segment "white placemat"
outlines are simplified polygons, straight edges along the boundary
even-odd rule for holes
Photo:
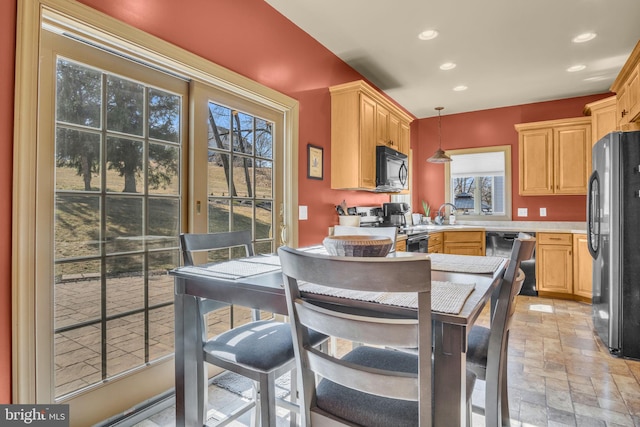
[[[233,260],[214,264],[195,266],[188,266],[182,267],[181,271],[191,272],[216,277],[233,280],[251,276],[280,270],[280,264],[276,265],[265,263],[261,263],[250,261]]]
[[[251,258],[251,262],[253,262],[261,264],[267,264],[271,265],[280,266],[281,265],[279,256],[276,254],[265,254],[263,255],[259,255],[253,258]]]
[[[306,283],[300,285],[301,291],[323,295],[345,298],[396,306],[413,308],[417,308],[417,295],[414,293],[381,293],[347,290]],[[457,283],[437,281],[432,281],[432,311],[454,314],[460,313],[467,299],[475,288],[475,283]]]
[[[505,259],[501,257],[474,256],[466,255],[443,254],[433,253],[429,255],[431,259],[431,270],[466,273],[476,273],[480,274],[487,273],[494,273]]]

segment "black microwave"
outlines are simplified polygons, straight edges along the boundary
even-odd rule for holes
[[[376,146],[376,192],[399,192],[408,188],[408,156],[402,153],[385,146]]]

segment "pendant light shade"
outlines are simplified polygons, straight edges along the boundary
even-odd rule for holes
[[[438,111],[438,120],[439,142],[439,148],[431,157],[427,159],[427,162],[434,163],[445,163],[453,161],[450,157],[445,154],[441,147],[441,111],[445,107],[437,107],[434,109]]]

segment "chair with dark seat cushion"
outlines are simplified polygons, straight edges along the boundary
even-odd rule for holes
[[[520,269],[520,262],[532,258],[535,247],[535,239],[528,234],[520,233],[519,237],[514,240],[509,262],[501,284],[497,290],[497,296],[496,303],[491,316],[491,324],[489,328],[476,325],[472,327],[468,337],[467,368],[475,373],[479,379],[484,380],[486,384],[484,413],[486,426],[510,426],[507,383],[507,362],[509,331],[512,318],[515,308],[515,298],[520,291],[524,277]]]
[[[206,314],[212,310],[228,305],[216,301],[201,299],[198,305],[200,324],[198,334],[202,337],[204,361],[248,378],[255,382],[253,400],[237,410],[219,424],[225,425],[255,406],[254,424],[265,426],[276,426],[276,408],[275,380],[287,372],[296,370],[290,323],[273,320],[259,320],[259,311],[253,310],[253,321],[229,330],[209,339],[206,329]],[[236,232],[204,234],[181,234],[180,239],[185,265],[193,265],[194,261],[192,252],[238,247],[244,247],[247,256],[253,255],[251,236],[249,230]],[[285,401],[278,401],[291,411],[290,420],[292,426],[296,425],[296,415],[297,407]],[[206,421],[207,386],[200,387],[203,416]],[[311,345],[317,345],[325,341],[327,337],[312,331],[310,338]],[[296,399],[296,381],[291,381],[291,399]]]
[[[414,426],[430,426],[432,421],[432,374],[431,277],[430,260],[426,257],[373,258],[349,257],[334,257],[300,251],[287,247],[277,249],[281,262],[300,384],[302,389],[299,398],[302,426]],[[345,292],[356,291],[395,293],[400,292],[416,293],[417,302],[417,319],[394,319],[375,311],[363,309],[353,300],[346,298],[338,304],[329,304],[314,300],[310,294],[303,297],[299,291],[302,281],[341,289]],[[310,339],[310,330],[360,344],[341,358],[323,353],[313,348]],[[402,352],[395,348],[417,348],[415,353]],[[315,376],[323,378],[318,383]]]

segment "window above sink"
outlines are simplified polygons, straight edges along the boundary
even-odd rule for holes
[[[495,146],[453,150],[448,150],[447,154],[452,158],[452,162],[445,163],[444,167],[445,179],[445,201],[456,205],[456,216],[463,220],[511,220],[511,145]]]

